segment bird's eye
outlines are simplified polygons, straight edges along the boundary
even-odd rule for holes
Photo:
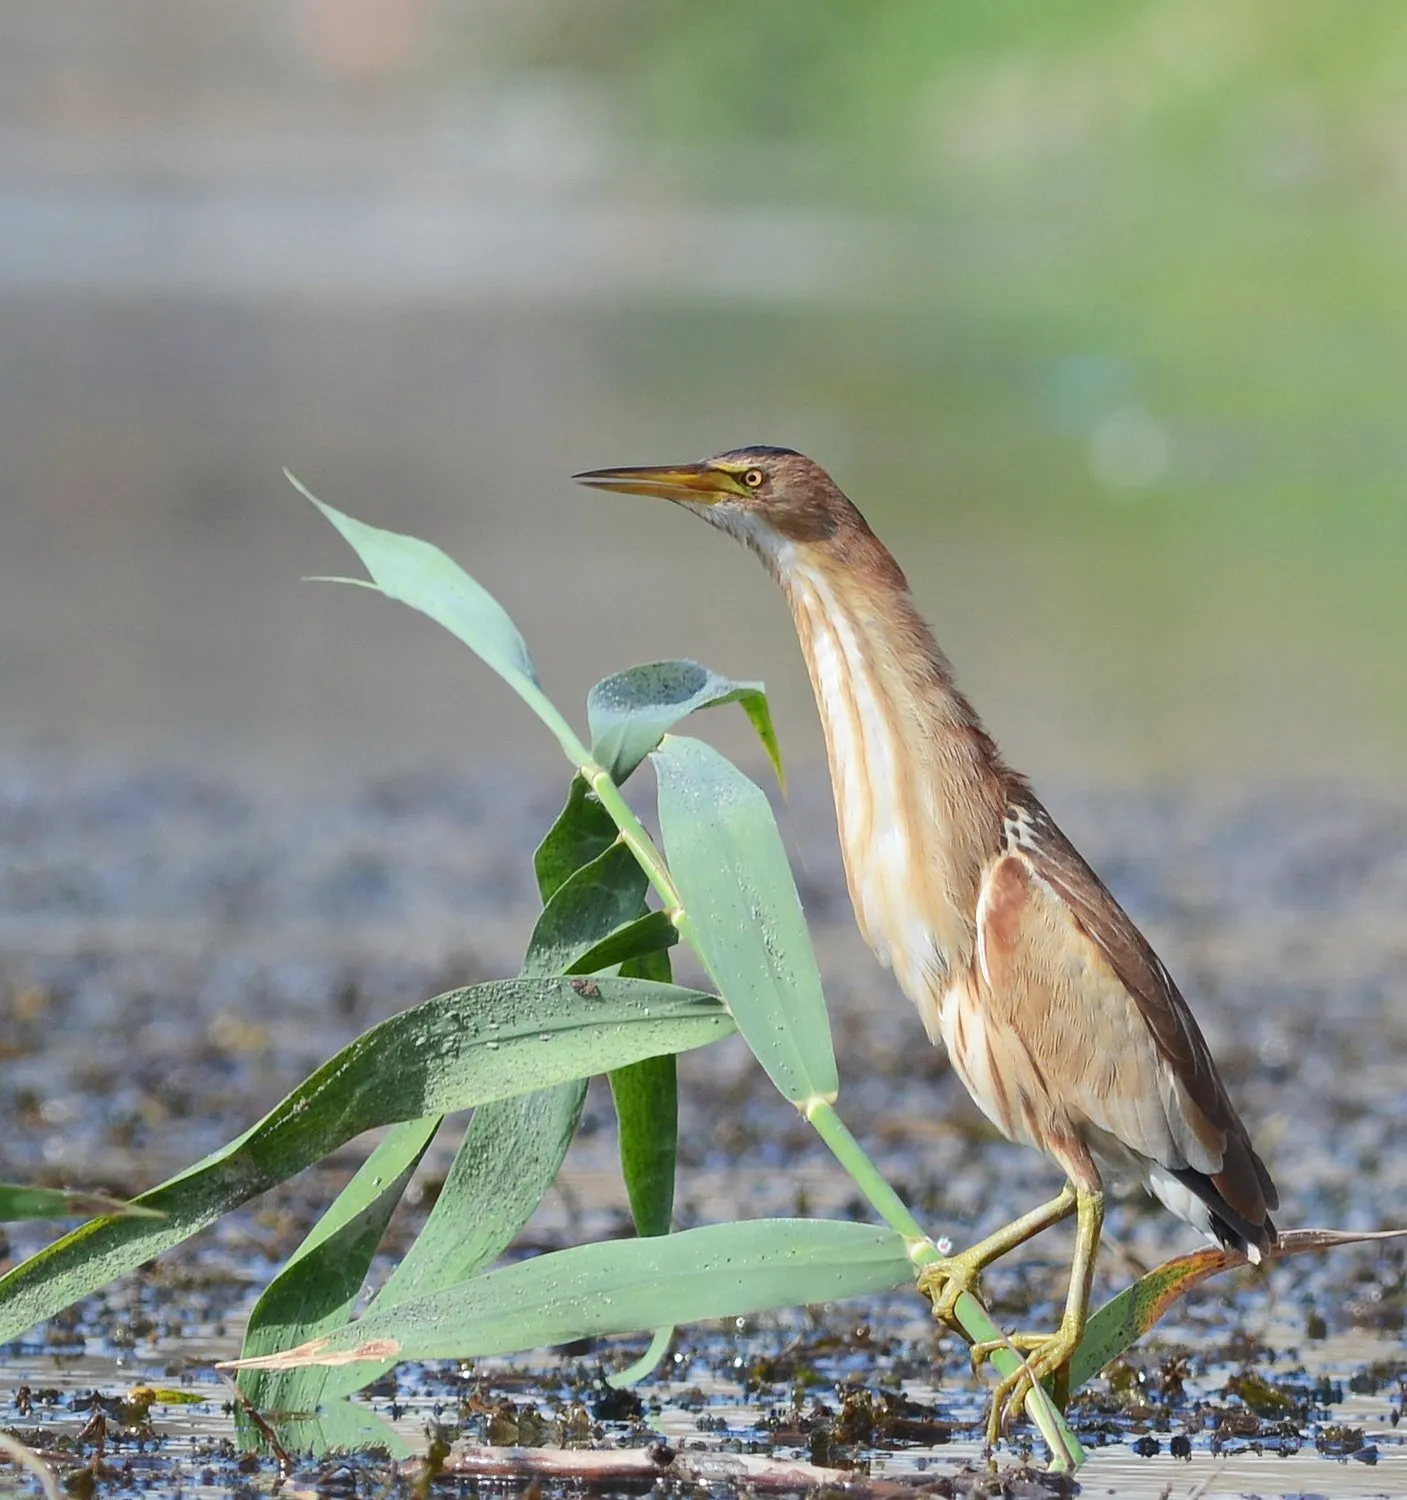
[[[744,472],[742,479],[743,484],[750,489],[757,489],[761,487],[766,479],[764,474],[759,468],[751,468]]]

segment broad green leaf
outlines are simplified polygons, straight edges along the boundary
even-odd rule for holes
[[[495,1270],[382,1312],[373,1311],[351,1325],[281,1355],[264,1356],[250,1367],[291,1368],[313,1363],[336,1365],[360,1360],[469,1358],[517,1352],[578,1339],[877,1293],[913,1283],[914,1272],[903,1237],[891,1230],[842,1221],[773,1219],[720,1224],[664,1236],[583,1245]]]
[[[316,499],[290,472],[289,481],[323,513],[359,556],[380,592],[427,615],[464,642],[520,696],[557,737],[569,759],[578,766],[586,761],[586,750],[542,689],[524,640],[505,610],[481,585],[438,548],[422,540],[365,524]]]
[[[243,1341],[242,1354],[251,1357],[347,1323],[386,1227],[414,1171],[439,1128],[440,1116],[397,1124],[378,1145],[255,1304]],[[240,1389],[253,1406],[267,1412],[294,1413],[314,1411],[320,1403],[325,1377],[309,1372],[262,1375],[253,1372],[240,1378]]]
[[[37,1188],[14,1184],[0,1184],[0,1223],[33,1220],[87,1218],[103,1216],[161,1217],[153,1210],[100,1193],[78,1190]]]
[[[0,1277],[0,1345],[96,1289],[186,1239],[234,1207],[293,1175],[366,1129],[448,1112],[603,1072],[651,1056],[707,1044],[732,1030],[732,1023],[716,998],[677,987],[603,976],[598,979],[519,979],[498,981],[438,997],[373,1027],[313,1074],[244,1136],[136,1201],[167,1216],[165,1221],[106,1218],[81,1227]]]
[[[661,831],[667,858],[701,957],[750,1048],[782,1094],[797,1105],[812,1097],[834,1100],[838,1079],[820,975],[784,849],[765,794],[721,755],[700,741],[670,736],[655,753]]]
[[[720,676],[695,661],[677,660],[638,665],[605,679],[590,691],[587,704],[593,759],[607,770],[616,783],[621,785],[678,721],[697,710],[738,701],[758,732],[780,782],[785,785],[784,768],[762,683],[742,683]]]
[[[534,865],[542,900],[546,904],[570,875],[605,852],[618,839],[618,830],[608,811],[603,807],[579,773],[572,779],[565,807],[535,852]]]
[[[533,930],[524,964],[524,974],[561,974],[574,968],[580,958],[613,932],[634,922],[643,912],[648,879],[625,844],[613,843],[605,852],[567,877],[547,902]]]
[[[439,1195],[418,1237],[372,1301],[372,1308],[383,1311],[410,1298],[422,1296],[479,1273],[507,1249],[537,1207],[560,1168],[578,1124],[588,1085],[584,1080],[478,1106]],[[359,1389],[390,1367],[360,1365],[328,1374],[326,1396],[335,1397]]]

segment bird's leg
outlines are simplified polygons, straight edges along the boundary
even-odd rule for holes
[[[943,1258],[922,1267],[917,1279],[918,1289],[932,1301],[934,1318],[962,1333],[955,1320],[955,1304],[964,1291],[977,1295],[979,1275],[987,1266],[1051,1226],[1067,1218],[1076,1208],[1076,1190],[1068,1182],[1059,1195],[1003,1227],[960,1254]]]
[[[1020,1411],[1026,1396],[1036,1383],[1063,1368],[1078,1347],[1085,1331],[1097,1254],[1104,1216],[1103,1192],[1074,1189],[1077,1215],[1077,1237],[1065,1310],[1060,1326],[1053,1334],[1016,1334],[997,1342],[974,1345],[971,1351],[975,1364],[999,1348],[1014,1345],[1026,1355],[1022,1367],[996,1384],[988,1425],[988,1442],[994,1447],[1007,1423]]]

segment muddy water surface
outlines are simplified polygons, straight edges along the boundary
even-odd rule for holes
[[[30,765],[0,783],[0,979],[6,1052],[0,1177],[139,1191],[235,1135],[331,1052],[388,1012],[455,985],[512,971],[534,915],[527,851],[556,809],[555,787],[420,773],[368,782],[353,794],[269,790],[182,773],[140,774]],[[1215,799],[1190,793],[1096,798],[1057,788],[1051,801],[1182,978],[1283,1191],[1282,1223],[1367,1228],[1407,1219],[1407,935],[1407,806],[1318,789]],[[909,1296],[686,1330],[665,1379],[642,1388],[640,1406],[610,1398],[598,1381],[636,1342],[450,1369],[407,1367],[372,1390],[368,1404],[416,1452],[437,1432],[453,1443],[703,1444],[723,1453],[771,1453],[951,1486],[978,1457],[983,1391]],[[1403,1428],[1407,1262],[1401,1248],[1359,1248],[1223,1278],[1199,1291],[1137,1356],[1080,1395],[1074,1420],[1093,1457],[1081,1480],[1084,1494],[1393,1494],[1407,1490]],[[274,1460],[240,1453],[228,1394],[209,1366],[235,1353],[247,1308],[365,1150],[360,1143],[3,1351],[2,1424],[110,1487],[213,1494],[271,1489]],[[1051,1172],[1035,1155],[994,1139],[852,931],[822,779],[804,774],[783,817],[828,979],[849,1122],[934,1230],[968,1241],[1051,1191]],[[684,1058],[680,1223],[777,1212],[858,1213],[849,1185],[734,1041]],[[519,1254],[617,1232],[626,1224],[608,1095],[593,1094],[564,1176],[524,1234]],[[988,1278],[1000,1321],[1037,1327],[1055,1318],[1069,1242],[1056,1232]],[[1168,1216],[1133,1198],[1113,1210],[1098,1295],[1192,1242]],[[369,1451],[347,1459],[299,1459],[298,1487],[332,1493],[392,1493],[409,1482]],[[393,1229],[379,1276],[409,1241],[453,1150],[446,1131]],[[24,1227],[11,1233],[12,1258],[43,1237]],[[131,1393],[146,1384],[165,1393],[148,1408]]]

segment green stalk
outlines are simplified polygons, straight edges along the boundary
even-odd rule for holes
[[[650,836],[626,801],[607,770],[588,758],[579,768],[581,774],[618,827],[622,840],[631,851],[664,903],[667,914],[683,937],[693,943],[692,930],[679,893],[663,859]]]

